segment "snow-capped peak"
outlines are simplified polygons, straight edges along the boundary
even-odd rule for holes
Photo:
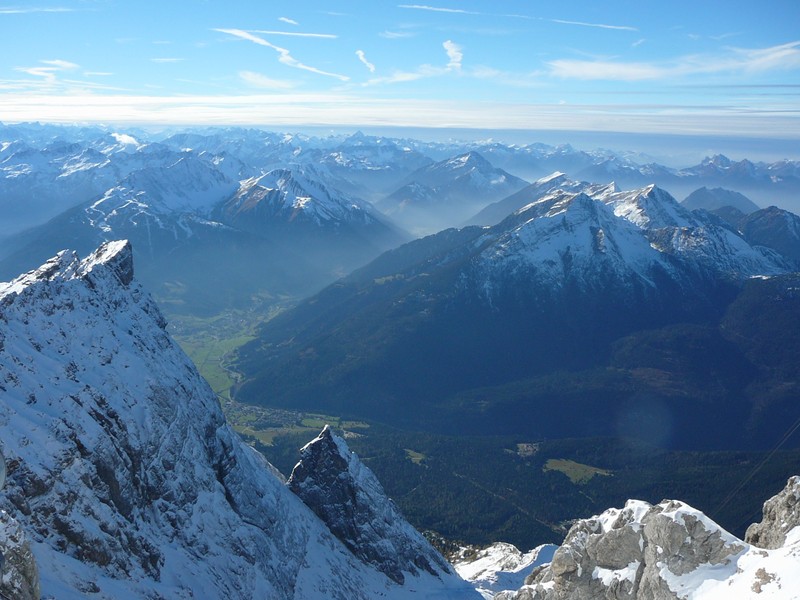
[[[603,194],[603,201],[612,206],[615,214],[645,229],[655,229],[665,227],[686,227],[697,226],[698,222],[687,209],[683,207],[668,193],[655,185],[650,185],[644,188],[631,191]]]
[[[567,175],[560,171],[556,171],[552,173],[535,181],[534,184],[541,186],[547,184],[551,184],[554,182],[562,182],[567,180]]]
[[[378,221],[376,213],[368,203],[347,196],[329,188],[318,181],[306,177],[290,169],[276,169],[260,176],[243,181],[237,193],[219,209],[228,221],[233,222],[248,215],[260,214],[270,219],[286,221],[309,221],[318,225],[351,222],[369,223]]]
[[[608,186],[590,186],[576,193],[560,189],[552,190],[542,196],[534,194],[535,200],[489,230],[483,238],[483,248],[476,262],[475,283],[490,300],[503,289],[507,289],[509,277],[525,286],[533,286],[551,293],[568,284],[577,285],[586,291],[603,287],[608,295],[612,286],[629,294],[657,292],[658,281],[672,280],[674,285],[697,293],[697,281],[710,276],[721,281],[741,280],[757,275],[771,275],[787,271],[792,266],[770,251],[750,246],[743,238],[726,228],[700,219],[681,206],[666,192],[655,186],[619,193]]]

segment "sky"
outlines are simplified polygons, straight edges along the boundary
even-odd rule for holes
[[[250,125],[284,127],[304,125],[438,127],[485,129],[558,130],[758,137],[800,141],[800,0],[654,1],[445,0],[402,3],[379,0],[138,0],[23,0],[0,4],[0,122],[22,121],[178,125]]]

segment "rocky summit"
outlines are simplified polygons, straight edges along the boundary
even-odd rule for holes
[[[656,505],[634,500],[628,501],[623,509],[610,509],[598,516],[578,521],[571,529],[550,563],[534,570],[519,590],[503,592],[495,596],[496,600],[575,600],[636,598],[640,600],[660,600],[730,598],[795,598],[800,585],[800,527],[797,522],[800,505],[800,478],[792,477],[782,492],[764,504],[764,521],[748,529],[747,541],[740,540],[727,532],[701,512],[680,501],[666,500]]]

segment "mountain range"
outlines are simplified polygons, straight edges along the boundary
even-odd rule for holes
[[[508,145],[495,142],[431,142],[357,134],[326,138],[249,129],[204,129],[156,135],[142,131],[21,124],[0,126],[0,210],[4,216],[0,234],[0,277],[9,278],[34,267],[65,246],[86,253],[102,242],[123,237],[132,240],[142,278],[168,312],[207,315],[257,302],[281,306],[318,290],[413,236],[435,233],[445,227],[467,224],[494,225],[557,183],[565,190],[554,171],[569,172],[576,180],[616,182],[609,190],[655,183],[675,192],[715,184],[754,194],[759,202],[772,199],[788,209],[800,189],[797,165],[790,161],[766,164],[712,157],[693,167],[677,170],[649,163],[639,164],[630,153],[576,150],[570,146]],[[521,177],[539,180],[529,187]],[[214,285],[226,277],[228,286]]]
[[[781,324],[796,332],[793,260],[773,250],[749,243],[729,226],[708,213],[688,211],[661,189],[651,186],[625,193],[599,186],[593,198],[582,192],[553,190],[494,226],[447,230],[393,250],[264,325],[258,339],[240,349],[238,367],[246,377],[235,393],[243,401],[326,411],[443,431],[521,432],[547,437],[608,435],[616,426],[601,415],[622,413],[644,393],[671,416],[670,445],[726,446],[726,428],[733,420],[750,424],[749,443],[758,445],[773,436],[779,410],[765,418],[756,381],[779,390],[782,384],[762,368],[762,361],[791,365],[790,349],[777,349],[769,359],[750,352],[749,345],[767,334],[757,332],[744,343],[735,333],[751,327],[738,312],[776,310]],[[696,365],[667,358],[696,346],[710,356]],[[791,414],[791,393],[771,398]],[[720,402],[728,406],[728,422],[718,420]],[[670,384],[641,368],[646,364],[666,376]],[[564,421],[562,410],[568,410],[579,418]],[[691,414],[685,410],[686,401],[696,404]],[[783,301],[775,304],[769,294],[777,294]],[[564,373],[554,386],[553,374]]]
[[[420,168],[409,175],[403,185],[393,193],[376,203],[378,208],[394,218],[404,227],[417,234],[431,234],[446,228],[459,225],[488,204],[514,193],[526,185],[523,180],[493,166],[477,152],[473,151]]]
[[[139,274],[165,305],[177,312],[213,314],[232,306],[245,306],[260,294],[278,298],[306,295],[385,250],[407,240],[409,236],[365,202],[333,190],[298,171],[279,169],[239,181],[215,157],[189,150],[173,150],[159,143],[157,151],[141,144],[131,153],[144,153],[142,164],[97,196],[86,192],[89,198],[40,225],[9,236],[0,245],[3,258],[0,270],[5,278],[34,266],[62,247],[72,247],[85,254],[104,241],[121,237],[131,239],[141,266]],[[62,183],[58,177],[51,186],[58,191]]]

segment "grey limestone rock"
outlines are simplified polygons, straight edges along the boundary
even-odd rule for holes
[[[551,564],[531,574],[522,589],[499,596],[500,600],[574,600],[605,599],[676,600],[679,596],[670,588],[663,575],[679,577],[693,571],[702,565],[726,565],[732,557],[745,550],[745,545],[720,528],[701,513],[679,501],[664,501],[654,506],[642,501],[629,501],[622,510],[611,509],[598,516],[580,521],[571,528],[562,546],[556,551]]]
[[[779,493],[765,502],[763,508],[763,520],[759,523],[755,523],[749,526],[745,535],[745,541],[755,546],[766,549],[775,549],[783,546],[786,539],[786,534],[796,527],[800,526],[800,476],[794,476],[789,479],[785,488]]]

